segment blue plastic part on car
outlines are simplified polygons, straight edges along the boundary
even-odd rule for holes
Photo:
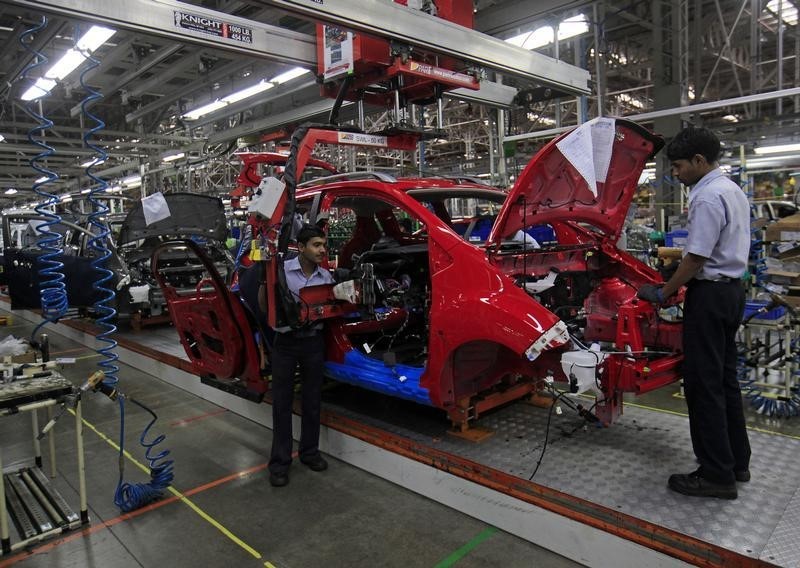
[[[543,224],[541,225],[536,225],[532,226],[526,230],[526,233],[535,239],[541,245],[556,243],[557,241],[554,230],[550,225]]]
[[[418,385],[424,368],[397,364],[393,366],[388,366],[381,361],[373,359],[354,349],[346,354],[344,363],[326,362],[325,374],[336,380],[392,396],[431,406],[429,390]]]

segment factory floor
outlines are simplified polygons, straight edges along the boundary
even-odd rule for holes
[[[342,567],[571,567],[576,563],[333,458],[327,471],[316,474],[295,460],[287,487],[274,488],[269,485],[266,464],[272,431],[121,363],[119,384],[128,397],[144,403],[159,416],[147,439],[166,435],[155,451],[170,450],[168,459],[174,460],[175,481],[160,501],[123,515],[113,501],[118,478],[119,405],[102,395],[90,393],[83,398],[84,436],[90,524],[0,558],[0,567],[139,567],[254,566],[283,568]],[[65,413],[55,428],[58,474],[53,483],[69,503],[78,510],[74,417]],[[4,471],[32,465],[31,419],[21,415],[2,417],[1,444]],[[126,405],[124,480],[134,483],[147,481],[145,456],[138,439],[150,416],[129,401]],[[92,350],[55,333],[50,333],[51,356],[75,358],[75,363],[64,366],[63,374],[78,385],[97,369],[98,355]],[[34,327],[20,318],[15,318],[0,330],[0,341],[9,334],[27,338]],[[18,538],[12,525],[12,545]],[[45,450],[45,471],[50,471]]]
[[[683,415],[687,414],[686,404],[679,385],[675,383],[640,396],[630,395],[625,395],[626,406],[636,406],[666,412],[677,413]],[[756,408],[745,399],[744,406],[745,416],[748,428],[752,431],[761,431],[766,433],[783,435],[800,439],[800,416],[790,417],[771,417],[758,413]]]

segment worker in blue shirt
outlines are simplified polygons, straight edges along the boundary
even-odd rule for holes
[[[688,199],[688,237],[683,257],[675,273],[663,286],[645,285],[638,292],[638,297],[659,304],[686,285],[683,326],[683,377],[693,449],[700,467],[692,473],[670,475],[668,488],[686,495],[735,499],[738,495],[736,481],[745,482],[750,480],[749,463],[751,454],[737,374],[737,353],[735,338],[744,311],[745,294],[741,279],[746,270],[750,244],[750,219],[748,199],[740,187],[723,174],[717,163],[720,153],[720,141],[709,129],[690,127],[679,132],[666,148],[673,174],[685,185],[693,186]]]
[[[276,333],[272,350],[272,387],[273,439],[269,464],[270,484],[278,488],[289,483],[288,473],[292,460],[292,409],[295,371],[299,367],[302,384],[302,411],[300,444],[298,452],[300,461],[314,471],[324,471],[329,465],[319,452],[320,416],[325,348],[321,322],[308,327]],[[300,302],[300,290],[305,287],[333,283],[331,273],[320,266],[326,254],[326,240],[324,231],[317,226],[304,225],[296,235],[298,256],[283,263],[287,286],[296,301]]]

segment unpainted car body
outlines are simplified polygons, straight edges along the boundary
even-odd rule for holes
[[[228,276],[233,262],[224,245],[227,229],[223,204],[219,198],[187,193],[176,193],[163,196],[171,215],[162,220],[148,225],[145,220],[142,204],[138,202],[127,215],[107,215],[104,221],[110,233],[106,243],[110,253],[105,266],[115,274],[106,286],[115,290],[115,300],[112,306],[117,312],[117,319],[146,318],[161,315],[167,304],[152,275],[151,256],[157,245],[166,240],[178,238],[192,238],[201,242],[217,265],[217,270]],[[4,263],[12,309],[35,309],[41,306],[39,286],[42,250],[39,246],[39,232],[36,228],[48,219],[33,210],[8,213],[3,219],[4,251]],[[54,259],[64,264],[63,273],[69,307],[89,311],[103,296],[90,284],[98,280],[99,272],[92,266],[99,254],[89,243],[99,233],[98,229],[90,224],[88,215],[63,214],[60,221],[49,229],[61,236],[58,246],[64,251]],[[203,266],[194,263],[185,251],[176,250],[161,259],[160,269],[170,273],[170,279],[177,287],[193,287],[204,278]]]

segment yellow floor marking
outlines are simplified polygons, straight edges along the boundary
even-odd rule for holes
[[[166,489],[206,521],[213,526],[232,541],[257,559],[261,559],[262,555],[235,535],[228,529],[173,487],[171,486]],[[116,443],[85,419],[82,419],[83,424],[88,428],[94,432],[117,451],[121,448]],[[125,457],[140,469],[149,475],[150,469],[134,458],[126,449],[123,453]],[[276,568],[271,563],[265,562],[266,568]],[[69,410],[74,416],[74,410]]]

